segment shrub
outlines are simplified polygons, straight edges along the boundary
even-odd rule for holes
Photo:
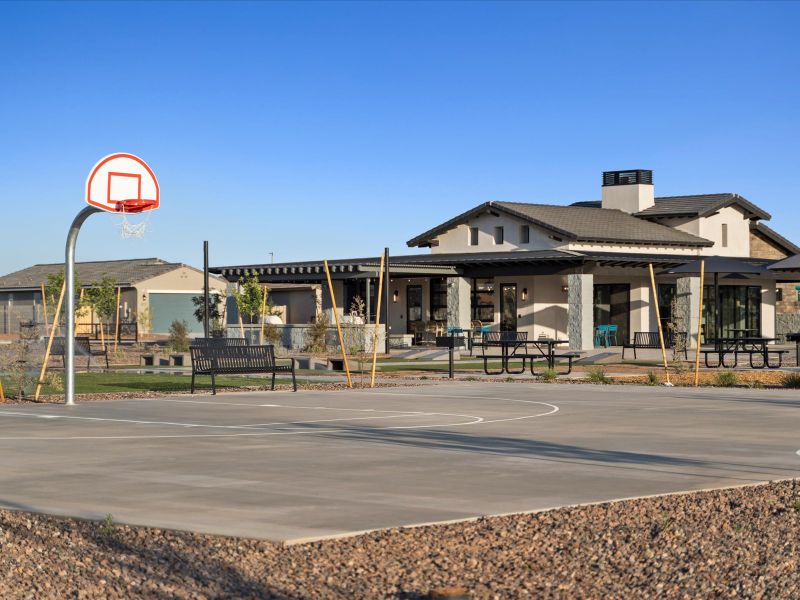
[[[787,373],[782,376],[780,383],[783,387],[795,389],[800,388],[800,373]]]
[[[187,352],[189,349],[188,324],[184,321],[174,320],[171,324],[169,330],[169,346],[173,352]]]
[[[716,374],[714,381],[715,385],[722,387],[732,387],[737,385],[739,380],[738,375],[734,371],[730,370],[726,370]]]
[[[307,330],[307,338],[306,351],[314,353],[321,353],[326,351],[327,347],[327,334],[329,326],[329,318],[326,312],[319,311]]]
[[[605,374],[605,370],[601,367],[594,367],[588,371],[588,378],[590,382],[594,383],[605,384],[611,384],[611,379]]]
[[[647,385],[651,386],[655,386],[658,385],[659,381],[658,375],[653,371],[649,371],[647,374]]]
[[[556,381],[558,375],[556,371],[553,369],[548,368],[541,372],[539,376],[539,379],[544,382],[549,383]]]

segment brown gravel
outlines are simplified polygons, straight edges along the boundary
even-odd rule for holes
[[[445,597],[450,592],[474,598],[800,598],[800,482],[795,480],[748,487],[567,508],[535,514],[481,519],[473,522],[380,531],[355,537],[286,547],[267,542],[80,521],[0,510],[0,598],[407,598]]]

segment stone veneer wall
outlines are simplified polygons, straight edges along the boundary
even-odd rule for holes
[[[787,333],[800,331],[800,304],[794,283],[777,283],[775,288],[781,291],[782,298],[776,301],[776,313],[775,334],[779,339]],[[778,248],[771,242],[756,232],[751,231],[750,243],[751,247],[751,256],[755,258],[764,258],[778,260],[788,256],[785,252]]]

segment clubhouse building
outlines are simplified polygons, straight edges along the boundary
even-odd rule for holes
[[[732,334],[734,329],[749,329],[766,338],[800,330],[797,283],[800,273],[794,262],[800,248],[763,224],[771,215],[740,195],[729,193],[660,197],[655,196],[651,170],[603,172],[600,200],[563,205],[487,201],[409,239],[408,247],[429,249],[428,253],[391,257],[388,308],[389,337],[400,342],[418,339],[420,332],[457,327],[469,330],[479,324],[493,329],[526,331],[531,338],[543,336],[569,339],[571,348],[585,351],[595,346],[595,328],[599,325],[617,325],[619,345],[637,332],[657,330],[656,304],[664,323],[679,323],[693,340],[713,337],[718,311],[723,336]],[[304,327],[314,315],[310,298],[321,296],[323,310],[332,311],[323,262],[304,262],[223,266],[211,270],[233,283],[246,274],[255,273],[264,284],[298,284],[296,294],[285,294],[287,329]],[[356,295],[366,300],[368,320],[373,320],[380,257],[330,261],[333,290],[339,314],[346,313]],[[718,265],[719,296],[713,292],[714,271],[706,273],[701,327],[698,332],[700,277],[691,267],[701,258]],[[656,274],[656,298],[651,291],[650,264]],[[284,335],[287,345],[297,345],[295,334]],[[230,324],[236,323],[235,311],[229,311]],[[293,304],[306,308],[292,311]]]

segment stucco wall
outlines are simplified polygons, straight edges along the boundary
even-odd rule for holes
[[[438,245],[431,248],[432,253],[477,252],[487,252],[521,250],[541,250],[555,247],[559,243],[550,238],[548,233],[544,230],[512,216],[503,214],[496,216],[484,213],[438,236]],[[530,225],[530,241],[526,244],[520,243],[520,225]],[[504,244],[494,244],[494,229],[497,225],[504,227]],[[469,245],[471,227],[479,227],[478,245],[474,246]]]
[[[714,242],[714,247],[707,249],[707,253],[723,256],[729,256],[750,257],[750,234],[749,221],[739,209],[734,207],[727,207],[722,209],[716,214],[699,220],[699,236]],[[728,224],[728,240],[727,247],[722,247],[722,224]]]

